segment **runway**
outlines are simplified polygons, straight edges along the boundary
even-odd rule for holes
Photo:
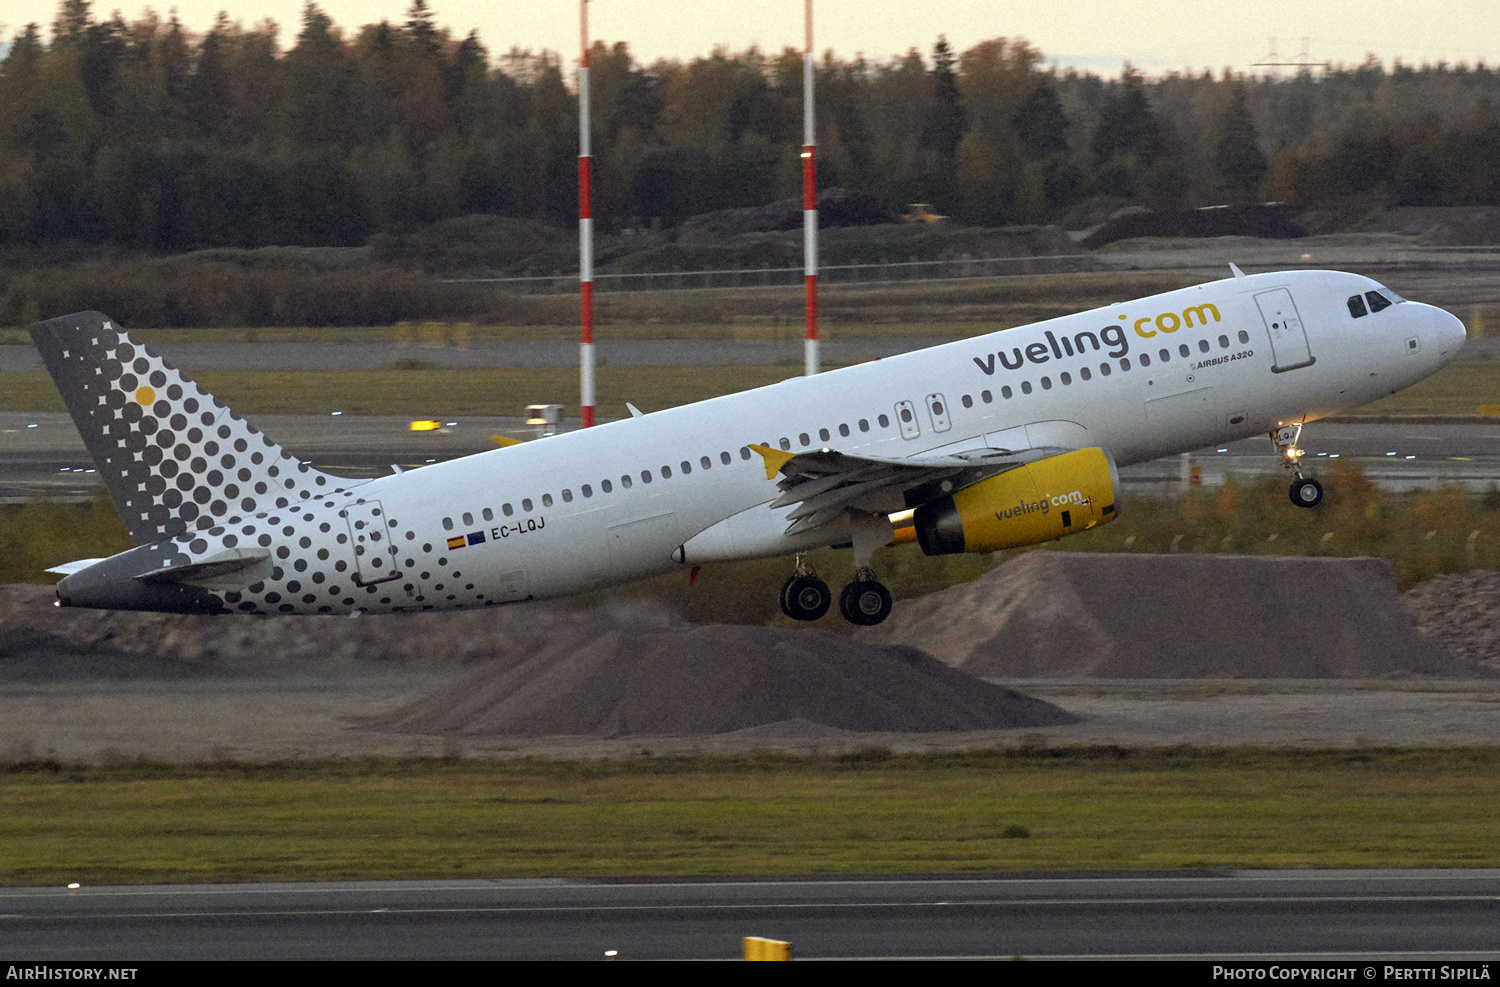
[[[1417,960],[1452,964],[1500,958],[1500,870],[1447,871],[1327,871],[828,879],[534,880],[12,889],[0,892],[0,955],[8,960],[126,961],[228,959],[606,959],[608,951],[625,960],[738,959],[743,936],[756,935],[790,942],[797,959],[924,958],[1174,958],[1215,960]]]
[[[1319,476],[1338,458],[1353,459],[1373,482],[1392,491],[1454,483],[1477,493],[1500,481],[1500,419],[1493,424],[1313,423],[1303,433],[1304,467]],[[296,455],[335,475],[359,478],[383,475],[395,465],[406,470],[495,448],[491,434],[535,439],[538,431],[518,417],[462,418],[445,422],[442,430],[410,432],[408,419],[391,416],[253,416],[253,423]],[[0,502],[34,499],[86,499],[103,487],[67,413],[0,412]],[[1219,485],[1229,473],[1246,480],[1282,471],[1269,439],[1259,436],[1224,445],[1207,447],[1191,454],[1189,467],[1201,467],[1201,483]],[[1182,488],[1183,464],[1178,456],[1123,468],[1120,476],[1128,491],[1154,495],[1171,495]]]

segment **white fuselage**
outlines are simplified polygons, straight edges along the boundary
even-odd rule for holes
[[[247,548],[271,552],[253,583],[198,581],[233,611],[268,613],[384,612],[471,607],[564,594],[718,560],[777,555],[850,541],[848,524],[828,524],[796,537],[786,536],[788,508],[770,509],[779,492],[751,443],[797,452],[823,449],[888,460],[983,449],[1104,448],[1122,465],[1254,435],[1373,401],[1431,374],[1455,355],[1465,336],[1459,320],[1437,308],[1405,301],[1354,318],[1351,297],[1383,288],[1362,275],[1301,271],[1236,277],[526,443],[356,484],[317,499],[173,538],[176,564]]]

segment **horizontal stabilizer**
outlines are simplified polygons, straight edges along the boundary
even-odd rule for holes
[[[177,583],[216,580],[253,567],[270,559],[270,552],[265,550],[232,548],[194,563],[164,567],[135,576],[138,581],[149,583]]]
[[[63,575],[71,575],[104,560],[97,558],[86,559],[63,563],[47,568],[45,572]]]

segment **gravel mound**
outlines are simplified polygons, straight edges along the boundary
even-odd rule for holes
[[[640,606],[582,612],[550,609],[535,603],[485,610],[405,615],[319,617],[193,616],[53,607],[56,592],[49,586],[0,584],[0,681],[65,681],[83,679],[178,679],[234,676],[356,673],[372,664],[461,664],[521,658],[533,652],[539,642],[561,633],[590,633],[605,625],[654,629],[688,626],[673,614]]]
[[[1410,589],[1402,596],[1408,615],[1419,632],[1443,647],[1457,658],[1475,663],[1500,674],[1500,572],[1476,572],[1461,575],[1439,575]]]
[[[938,732],[1044,726],[1076,722],[1074,717],[1049,703],[1023,696],[949,667],[915,648],[860,641],[825,631],[715,625],[682,630],[643,632],[616,629],[589,635],[564,634],[524,660],[496,662],[465,681],[384,716],[359,721],[360,728],[395,732],[476,736],[568,736],[611,737],[709,735],[763,728],[767,734],[817,735],[829,729],[856,732]]]
[[[920,646],[943,661],[979,676],[1003,678],[1339,678],[1468,677],[1488,675],[1487,668],[1454,656],[1433,640],[1416,633],[1396,591],[1390,563],[1376,558],[1337,559],[1219,555],[1155,555],[1037,552],[1020,556],[972,582],[898,604],[885,624],[859,632],[865,639]]]

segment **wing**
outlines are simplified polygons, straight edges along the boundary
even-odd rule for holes
[[[983,448],[949,454],[896,459],[846,454],[828,448],[798,454],[759,445],[749,446],[764,459],[768,480],[780,475],[778,487],[783,493],[769,506],[774,509],[793,506],[786,516],[791,523],[785,533],[793,536],[828,524],[850,513],[891,515],[953,493],[993,475],[1062,450],[1037,448],[1015,452]]]

